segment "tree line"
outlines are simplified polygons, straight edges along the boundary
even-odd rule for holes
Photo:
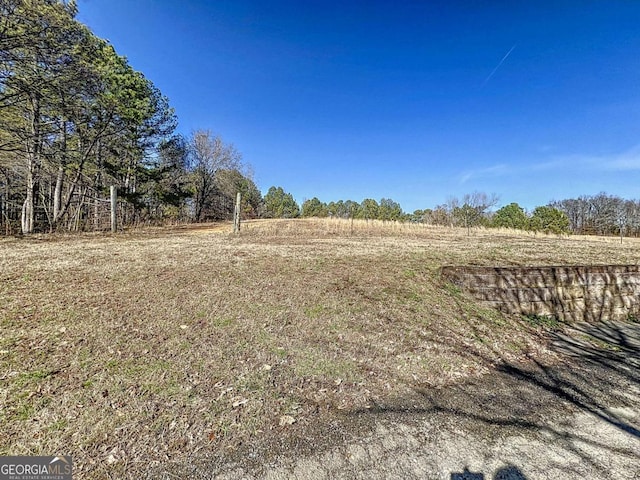
[[[129,64],[108,42],[95,36],[86,26],[76,20],[77,6],[76,1],[46,0],[0,0],[0,233],[98,229],[109,204],[105,201],[110,185],[116,185],[122,201],[119,212],[123,224],[157,220],[215,220],[231,216],[236,191],[243,191],[245,216],[257,216],[261,197],[236,149],[208,131],[197,131],[187,138],[176,134],[177,118],[167,99],[153,83]]]
[[[410,220],[435,225],[443,225],[465,227],[469,233],[471,228],[481,226],[489,228],[507,228],[537,232],[564,234],[571,233],[570,223],[565,213],[554,205],[537,206],[532,212],[526,212],[524,208],[515,202],[504,206],[494,212],[492,208],[498,203],[498,198],[495,194],[489,195],[482,192],[476,192],[464,195],[461,199],[452,196],[445,204],[437,205],[434,209],[416,210]]]
[[[596,195],[580,197],[558,201],[553,201],[550,205],[562,211],[567,217],[572,232],[579,234],[634,236],[640,236],[640,201],[624,199],[620,197],[602,192]]]
[[[409,222],[452,227],[463,227],[469,231],[474,227],[497,228],[507,228],[537,232],[560,234],[578,234],[640,236],[640,201],[627,199],[605,193],[551,202],[547,205],[539,206],[528,212],[517,203],[510,203],[494,211],[499,199],[495,194],[475,192],[459,197],[451,197],[443,204],[409,213],[403,211],[400,204],[391,199],[382,198],[379,202],[373,199],[366,199],[359,203],[354,200],[323,202],[316,197],[306,200],[299,206],[292,195],[279,187],[271,187],[264,198],[262,217],[270,218],[285,218],[308,217],[379,220]]]
[[[282,188],[273,186],[269,189],[263,200],[263,218],[290,218],[305,217],[355,219],[392,221],[404,221],[408,220],[399,203],[387,198],[382,198],[379,202],[374,199],[368,198],[359,203],[352,200],[342,200],[325,203],[321,201],[316,197],[304,201],[300,207],[293,196]]]

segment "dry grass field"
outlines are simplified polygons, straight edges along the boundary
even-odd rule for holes
[[[414,388],[438,389],[487,372],[498,362],[525,363],[532,358],[553,359],[542,328],[477,306],[471,299],[439,278],[438,269],[445,264],[522,265],[638,263],[640,240],[585,237],[558,237],[492,230],[472,231],[416,225],[332,220],[248,221],[239,236],[230,235],[230,224],[144,230],[111,236],[85,235],[0,239],[0,455],[73,455],[75,478],[135,478],[155,467],[227,458],[253,451],[260,462],[289,448],[304,450],[335,442],[349,427],[346,413],[408,398]]]

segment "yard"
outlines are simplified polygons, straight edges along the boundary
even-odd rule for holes
[[[232,236],[230,224],[142,230],[115,235],[38,236],[0,240],[0,455],[73,455],[75,478],[135,478],[154,468],[198,462],[220,463],[237,457],[260,465],[293,450],[300,453],[316,452],[369,431],[369,424],[354,421],[348,413],[403,403],[418,390],[438,391],[487,374],[500,364],[527,366],[533,360],[553,363],[558,355],[549,348],[547,329],[481,307],[439,277],[439,268],[444,264],[505,265],[603,264],[637,263],[640,240],[591,237],[558,237],[497,230],[465,230],[407,224],[330,220],[275,220],[244,223],[241,235]]]

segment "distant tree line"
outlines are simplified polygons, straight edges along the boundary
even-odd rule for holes
[[[332,218],[398,221],[407,221],[407,217],[398,203],[390,199],[382,198],[379,202],[373,199],[364,199],[361,203],[351,200],[341,200],[328,203],[322,202],[316,197],[305,200],[300,207],[292,195],[284,191],[282,187],[272,186],[263,198],[263,218],[292,218],[305,217]]]
[[[321,202],[316,198],[304,202],[302,206],[302,217],[309,217],[313,216],[320,217],[350,218],[370,220],[401,221],[405,220],[403,211],[399,203],[387,198],[382,198],[379,202],[370,198],[364,199],[361,203],[351,200],[332,202],[326,204]]]
[[[537,207],[530,216],[518,205],[514,203],[501,208],[496,212],[491,211],[498,201],[498,197],[480,192],[471,193],[459,198],[451,197],[446,204],[440,205],[433,209],[417,210],[410,214],[403,211],[399,203],[391,199],[383,198],[379,201],[368,198],[359,203],[353,200],[325,202],[320,201],[317,197],[304,201],[300,208],[292,195],[286,192],[280,187],[271,187],[264,198],[264,216],[268,218],[286,218],[307,217],[357,219],[424,223],[434,225],[465,227],[469,233],[472,228],[480,226],[489,227],[501,227],[557,233],[569,233],[569,224],[565,214],[560,210],[551,206]]]
[[[493,195],[489,196],[483,193],[476,192],[465,196],[461,199],[452,198],[445,204],[439,205],[432,209],[418,210],[413,213],[410,220],[436,225],[465,227],[469,232],[472,227],[501,228],[507,228],[537,232],[564,234],[571,233],[570,225],[565,213],[561,210],[551,205],[536,207],[531,213],[527,213],[518,203],[511,203],[502,207],[494,212],[490,210],[497,202],[497,197]]]
[[[488,209],[495,204],[484,194],[475,194],[465,196],[462,200],[451,199],[445,204],[437,206],[433,209],[417,210],[411,216],[411,220],[437,225],[464,226],[477,226],[507,228],[549,233],[568,234],[640,236],[640,200],[627,200],[617,196],[600,193],[596,195],[550,202],[548,205],[536,207],[529,213],[516,203],[507,204],[493,213]]]
[[[462,199],[452,198],[445,204],[436,206],[434,209],[416,210],[412,216],[411,220],[434,225],[456,226],[465,227],[469,231],[471,227],[502,228],[508,228],[538,232],[564,234],[571,232],[569,222],[563,211],[551,205],[537,207],[529,214],[518,203],[512,203],[504,206],[494,212],[490,210],[497,202],[497,197],[493,195],[489,196],[483,193],[476,193],[465,195]]]
[[[550,205],[562,211],[568,219],[571,231],[577,234],[640,236],[640,200],[628,200],[602,192],[593,196],[581,196],[577,198],[551,202]]]
[[[561,234],[579,234],[640,236],[640,201],[623,199],[606,193],[551,202],[547,205],[539,206],[528,212],[516,203],[507,204],[495,211],[491,210],[498,202],[498,196],[481,192],[467,194],[460,198],[452,197],[445,203],[432,208],[406,213],[397,202],[384,198],[379,201],[366,199],[359,203],[352,200],[325,203],[315,197],[304,201],[300,207],[291,194],[287,193],[280,187],[271,187],[264,198],[264,217],[272,218],[320,217],[364,219],[409,222],[455,227],[464,227],[469,232],[474,227],[519,229],[534,232]]]

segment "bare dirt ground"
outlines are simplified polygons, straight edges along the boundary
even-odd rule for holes
[[[437,274],[443,264],[524,265],[637,263],[639,240],[542,236],[503,231],[466,231],[410,225],[308,220],[247,222],[239,236],[229,235],[230,225],[149,229],[117,235],[40,236],[0,239],[0,455],[73,455],[75,478],[580,478],[634,478],[638,471],[638,325],[631,322],[606,326],[540,325],[481,307]]]

